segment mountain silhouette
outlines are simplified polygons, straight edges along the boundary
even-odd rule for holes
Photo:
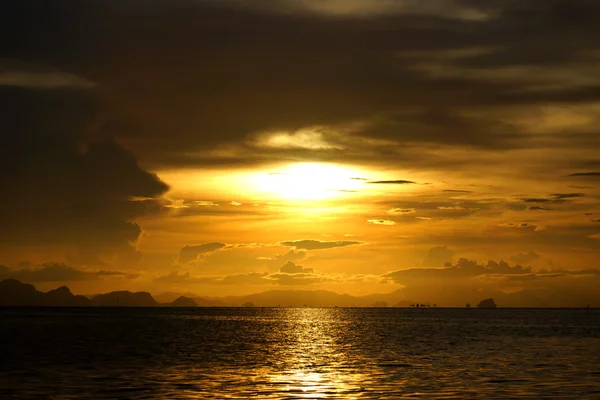
[[[37,304],[42,294],[43,293],[37,291],[33,285],[29,284],[25,284],[13,279],[7,279],[0,282],[0,306],[33,306]]]
[[[301,307],[305,306],[312,307],[333,307],[337,306],[344,307],[352,306],[363,307],[367,307],[378,302],[384,302],[388,304],[396,304],[401,300],[399,291],[383,294],[377,294],[362,296],[354,296],[346,294],[341,294],[325,290],[272,290],[243,296],[229,296],[220,299],[227,304],[239,306],[245,303],[252,303],[259,307]]]
[[[52,290],[45,293],[42,293],[37,304],[35,305],[48,306],[91,306],[92,302],[84,296],[78,295],[76,296],[72,294],[69,288],[65,286],[62,286],[56,289]]]
[[[183,296],[180,296],[172,302],[171,301],[170,306],[175,307],[197,307],[197,303],[191,298]]]
[[[182,295],[170,302],[159,303],[147,292],[116,291],[93,296],[90,301],[87,297],[73,295],[68,287],[62,286],[46,293],[38,292],[33,285],[24,283],[11,279],[0,282],[0,306],[74,306],[129,307],[148,307],[163,306],[186,307],[239,306],[246,303],[252,303],[258,306],[310,307],[357,306],[362,307],[374,304],[400,304],[399,292],[363,296],[359,297],[322,290],[274,290],[242,296],[231,296],[220,298],[190,297]],[[170,297],[176,293],[169,293]]]
[[[0,306],[91,306],[92,302],[84,296],[78,295],[73,295],[68,287],[63,286],[45,293],[37,291],[33,285],[23,283],[13,279],[7,279],[0,282]]]
[[[419,299],[418,292],[401,289],[391,292],[356,296],[323,290],[272,290],[245,295],[218,297],[198,296],[191,293],[168,292],[158,296],[159,302],[148,292],[117,291],[91,296],[73,295],[67,286],[63,286],[45,293],[36,290],[35,286],[12,279],[0,280],[0,306],[63,306],[146,307],[168,306],[183,307],[239,307],[246,303],[252,303],[258,307],[371,307],[376,306],[407,307],[416,302],[408,299]],[[538,291],[525,290],[520,292],[507,294],[496,291],[486,293],[488,297],[477,304],[475,296],[481,296],[481,292],[464,292],[464,299],[479,308],[497,308],[495,298],[505,307],[520,307],[524,305],[536,307],[577,307],[594,303],[586,298],[573,297],[571,292],[559,293],[552,292],[553,297],[549,298],[548,293],[543,294]],[[448,307],[439,298],[431,302],[420,300],[419,304],[437,303],[438,307]]]
[[[153,295],[154,299],[158,302],[162,304],[171,303],[178,298],[182,296],[185,297],[190,298],[194,298],[199,297],[199,295],[194,293],[188,292],[182,292],[184,293],[176,292],[164,292],[157,295]]]
[[[159,303],[147,292],[138,292],[134,293],[127,291],[116,291],[98,295],[92,298],[92,305],[106,307],[122,306],[129,307],[148,307],[159,306]]]

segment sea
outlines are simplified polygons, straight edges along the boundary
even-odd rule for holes
[[[406,399],[600,399],[600,309],[488,309],[318,308],[2,308],[0,312],[0,399]]]

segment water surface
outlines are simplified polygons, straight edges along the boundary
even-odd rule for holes
[[[181,399],[233,398],[458,398],[600,398],[600,310],[532,309],[422,309],[262,308],[205,308],[183,309],[157,308],[89,308],[83,309],[40,308],[36,309],[0,309],[0,398],[39,399],[129,398],[136,399],[174,398]]]

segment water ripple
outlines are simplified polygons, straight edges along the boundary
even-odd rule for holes
[[[461,399],[500,398],[527,399],[550,398],[592,398],[600,396],[600,313],[595,310],[499,310],[311,309],[205,309],[98,309],[80,310],[58,309],[0,309],[0,337],[2,361],[0,368],[0,398],[103,399],[123,398],[138,399],[170,398],[177,399],[239,398],[284,399],[329,398],[362,399],[368,398]]]

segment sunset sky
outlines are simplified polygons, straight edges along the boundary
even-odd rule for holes
[[[584,304],[600,304],[600,156],[600,2],[596,0],[108,0],[70,1],[8,0],[0,5],[0,186],[0,278],[15,278],[46,291],[65,284],[77,295],[124,289],[220,296],[276,290],[321,289],[357,295],[404,290],[402,298],[464,306],[466,293],[514,293],[521,305],[569,296]]]

